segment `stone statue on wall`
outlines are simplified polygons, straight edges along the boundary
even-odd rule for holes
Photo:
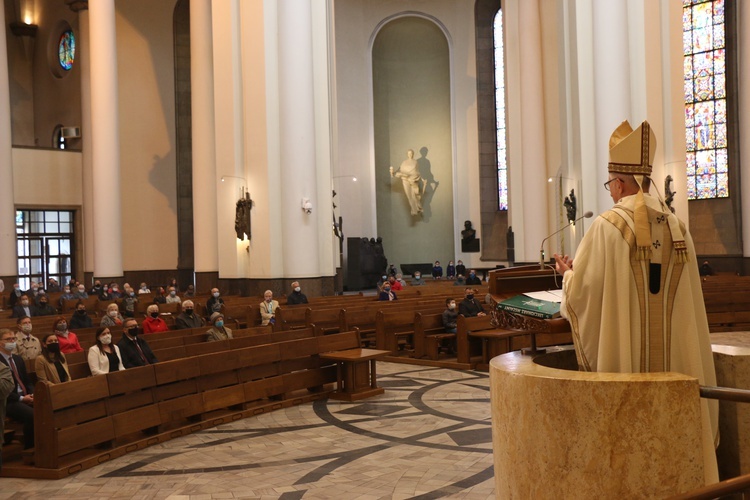
[[[565,197],[563,204],[566,209],[567,217],[568,222],[574,222],[576,218],[577,206],[577,201],[574,193],[574,189],[571,189],[569,196]]]
[[[421,202],[426,185],[425,180],[421,177],[417,160],[414,159],[414,151],[410,149],[407,152],[407,159],[402,162],[398,170],[395,170],[391,165],[390,170],[391,178],[400,178],[410,206],[411,215],[423,214],[423,210]]]
[[[671,175],[667,175],[664,182],[665,200],[666,205],[670,209],[672,213],[675,213],[675,210],[672,205],[676,192],[672,191],[672,187],[673,179]]]

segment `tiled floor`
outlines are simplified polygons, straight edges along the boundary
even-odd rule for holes
[[[13,498],[53,500],[59,498],[96,499],[120,498],[197,499],[242,498],[318,499],[445,498],[483,499],[494,498],[488,376],[484,374],[399,364],[378,363],[379,384],[387,389],[385,394],[365,401],[350,403],[329,400],[285,409],[176,439],[121,458],[58,481],[27,480],[6,478],[0,479],[0,499]]]

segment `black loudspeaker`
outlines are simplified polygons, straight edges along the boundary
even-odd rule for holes
[[[382,240],[369,239],[365,238],[347,238],[347,271],[345,287],[348,291],[366,289],[375,287],[377,283],[384,273],[387,267],[387,260],[383,252]]]

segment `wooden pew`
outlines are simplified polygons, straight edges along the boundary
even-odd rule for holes
[[[457,334],[451,333],[446,333],[443,324],[442,313],[429,314],[420,312],[416,312],[414,316],[414,358],[420,358],[427,357],[428,359],[437,360],[439,356],[439,349],[442,342],[455,340]]]
[[[346,351],[345,359],[369,361],[371,354],[358,352],[360,343],[356,330],[342,333],[215,352],[56,385],[40,381],[35,389],[35,434],[34,467],[24,471],[27,477],[60,478],[138,449],[241,418],[325,397],[333,391],[332,383],[343,384],[341,374],[348,360],[325,359]],[[12,464],[4,464],[4,471],[13,475]]]

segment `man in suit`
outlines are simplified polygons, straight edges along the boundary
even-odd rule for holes
[[[0,362],[0,436],[4,435],[4,424],[6,413],[6,400],[11,391],[14,389],[15,385],[10,369]],[[2,446],[3,440],[0,438],[0,471],[2,468]]]
[[[124,321],[123,330],[123,335],[118,344],[123,364],[127,368],[139,367],[157,363],[157,359],[146,342],[141,336],[136,318],[128,318]]]
[[[6,415],[13,420],[23,424],[24,442],[25,449],[33,448],[34,444],[34,435],[33,386],[28,378],[24,360],[13,352],[16,347],[16,337],[14,332],[8,329],[0,329],[0,361],[9,368],[14,380],[14,387],[6,397]]]
[[[13,308],[12,318],[20,318],[25,316],[29,317],[36,316],[36,307],[31,302],[30,298],[25,294],[21,296],[19,301]]]

